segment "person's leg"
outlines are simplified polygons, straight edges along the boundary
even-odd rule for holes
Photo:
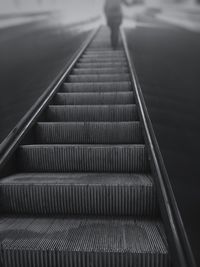
[[[111,34],[111,45],[114,49],[114,30],[113,25],[111,28],[110,26]]]
[[[118,47],[119,39],[119,27],[117,24],[114,29],[114,38],[113,36],[114,40],[114,48],[116,49]]]
[[[110,33],[110,41],[112,48],[113,46],[113,25],[108,19],[107,22],[107,26],[109,27]]]
[[[113,25],[112,29],[111,30],[111,42],[113,49],[116,49],[118,47],[119,37],[119,26],[117,25]]]

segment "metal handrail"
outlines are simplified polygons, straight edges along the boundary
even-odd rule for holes
[[[138,104],[141,121],[144,127],[144,131],[149,150],[151,157],[151,163],[157,178],[157,183],[160,189],[160,195],[162,199],[164,210],[163,212],[168,221],[168,227],[172,238],[170,238],[173,248],[172,254],[175,255],[174,261],[177,267],[196,267],[196,265],[190,244],[186,233],[180,213],[167,172],[164,163],[153,128],[151,121],[149,117],[146,105],[143,96],[140,84],[138,80],[136,72],[135,67],[130,57],[126,38],[125,33],[123,27],[121,30],[121,34],[126,56],[129,66],[133,85],[135,89],[136,100]]]
[[[36,121],[53,97],[57,92],[64,81],[66,77],[71,71],[82,54],[92,41],[96,35],[100,28],[100,26],[95,29],[92,32],[86,40],[73,58],[71,63],[68,67],[61,71],[58,75],[45,91],[36,102],[22,118],[15,127],[4,140],[0,145],[0,172],[6,163],[26,134]]]

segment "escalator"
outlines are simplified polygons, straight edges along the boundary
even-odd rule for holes
[[[48,104],[38,117],[36,121],[20,142],[12,156],[13,167],[11,173],[4,174],[0,182],[1,211],[0,224],[0,266],[5,267],[116,267],[165,267],[172,266],[172,257],[169,245],[172,241],[167,238],[169,230],[165,225],[164,217],[161,210],[158,182],[152,169],[151,157],[145,135],[145,128],[141,120],[141,111],[138,101],[126,52],[122,42],[117,50],[111,49],[109,41],[109,30],[102,26],[77,59],[72,68]],[[11,169],[9,162],[7,169]]]

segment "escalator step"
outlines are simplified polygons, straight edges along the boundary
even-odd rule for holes
[[[148,267],[166,267],[170,266],[169,261],[168,248],[165,235],[162,224],[158,221],[137,219],[139,220],[125,218],[123,219],[83,218],[40,218],[26,217],[22,218],[2,217],[0,220],[0,239],[1,249],[0,254],[2,267],[64,267],[68,266],[73,267],[81,267],[85,266],[100,267],[104,266],[117,267],[143,266]]]
[[[103,82],[94,83],[91,82],[87,83],[64,83],[61,89],[61,91],[66,92],[107,92],[126,91],[132,91],[132,86],[130,82]]]
[[[98,173],[68,173],[64,174],[46,173],[23,173],[11,176],[0,181],[1,201],[1,211],[7,214],[52,215],[93,215],[126,216],[155,216],[158,212],[156,193],[151,177],[146,175],[132,174],[120,174],[114,173],[110,174]]]
[[[80,58],[78,62],[82,63],[86,63],[89,62],[87,63],[98,62],[127,62],[126,59],[127,58],[121,58],[119,57],[120,58],[115,57],[117,58],[113,57],[115,58],[110,57],[112,58],[108,57],[110,58],[100,58],[102,57],[98,58],[96,57],[94,58]]]
[[[51,122],[49,123],[45,122],[43,123],[38,123],[36,129],[36,133],[37,143],[44,144],[92,144],[140,144],[144,143],[140,122],[105,122],[79,122],[59,123]]]
[[[104,55],[109,56],[125,56],[125,52],[123,51],[116,51],[118,52],[112,51],[106,51],[108,52],[104,51],[106,52],[102,51],[94,51],[86,50],[84,54],[85,57],[85,55],[90,56],[94,56],[92,57]]]
[[[113,59],[122,60],[126,59],[126,56],[122,54],[112,54],[106,53],[108,54],[101,53],[100,55],[98,54],[90,55],[92,54],[86,54],[82,55],[81,59],[99,59],[99,58],[107,60],[108,59]]]
[[[129,74],[98,74],[100,75],[94,74],[86,75],[70,75],[67,80],[70,82],[105,82],[126,81],[130,81],[130,77]]]
[[[149,163],[146,150],[145,145],[47,145],[27,145],[21,146],[18,150],[18,155],[17,155],[19,170],[25,172],[126,172],[147,173],[149,170]]]
[[[117,49],[113,50],[112,48],[108,47],[96,47],[92,46],[94,47],[89,46],[87,50],[87,52],[95,52],[93,53],[98,52],[107,52],[105,53],[111,52],[111,53],[115,52],[115,53],[119,52],[120,53],[125,51],[121,49]]]
[[[63,122],[82,121],[129,121],[138,120],[138,115],[136,105],[86,105],[88,106],[81,105],[77,105],[59,106],[53,105],[55,106],[49,106],[46,112],[46,117],[47,121]]]
[[[127,68],[127,66],[128,66],[126,62],[103,62],[105,63],[99,62],[101,63],[77,63],[76,66],[78,68]]]
[[[136,101],[134,101],[134,96],[133,92],[112,92],[102,93],[98,92],[96,93],[59,93],[55,96],[54,101],[54,105],[100,105],[102,104],[107,105],[132,104]]]
[[[83,75],[98,74],[96,75],[101,74],[119,74],[119,75],[124,73],[128,73],[128,68],[124,67],[106,68],[106,67],[104,68],[77,68],[73,69],[73,72],[72,73],[76,75]]]

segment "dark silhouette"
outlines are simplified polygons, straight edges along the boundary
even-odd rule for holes
[[[128,6],[131,6],[133,3],[126,0],[105,0],[104,12],[105,12],[106,17],[107,21],[107,25],[108,25],[111,31],[111,44],[114,50],[115,49],[116,49],[118,45],[119,41],[119,29],[122,22],[123,17],[121,4],[123,3],[124,4]]]
[[[122,15],[121,0],[106,0],[105,3],[104,9],[107,21],[107,25],[108,25],[111,31],[111,44],[114,50],[115,49],[116,49],[118,45],[119,39],[119,28],[122,22]]]

